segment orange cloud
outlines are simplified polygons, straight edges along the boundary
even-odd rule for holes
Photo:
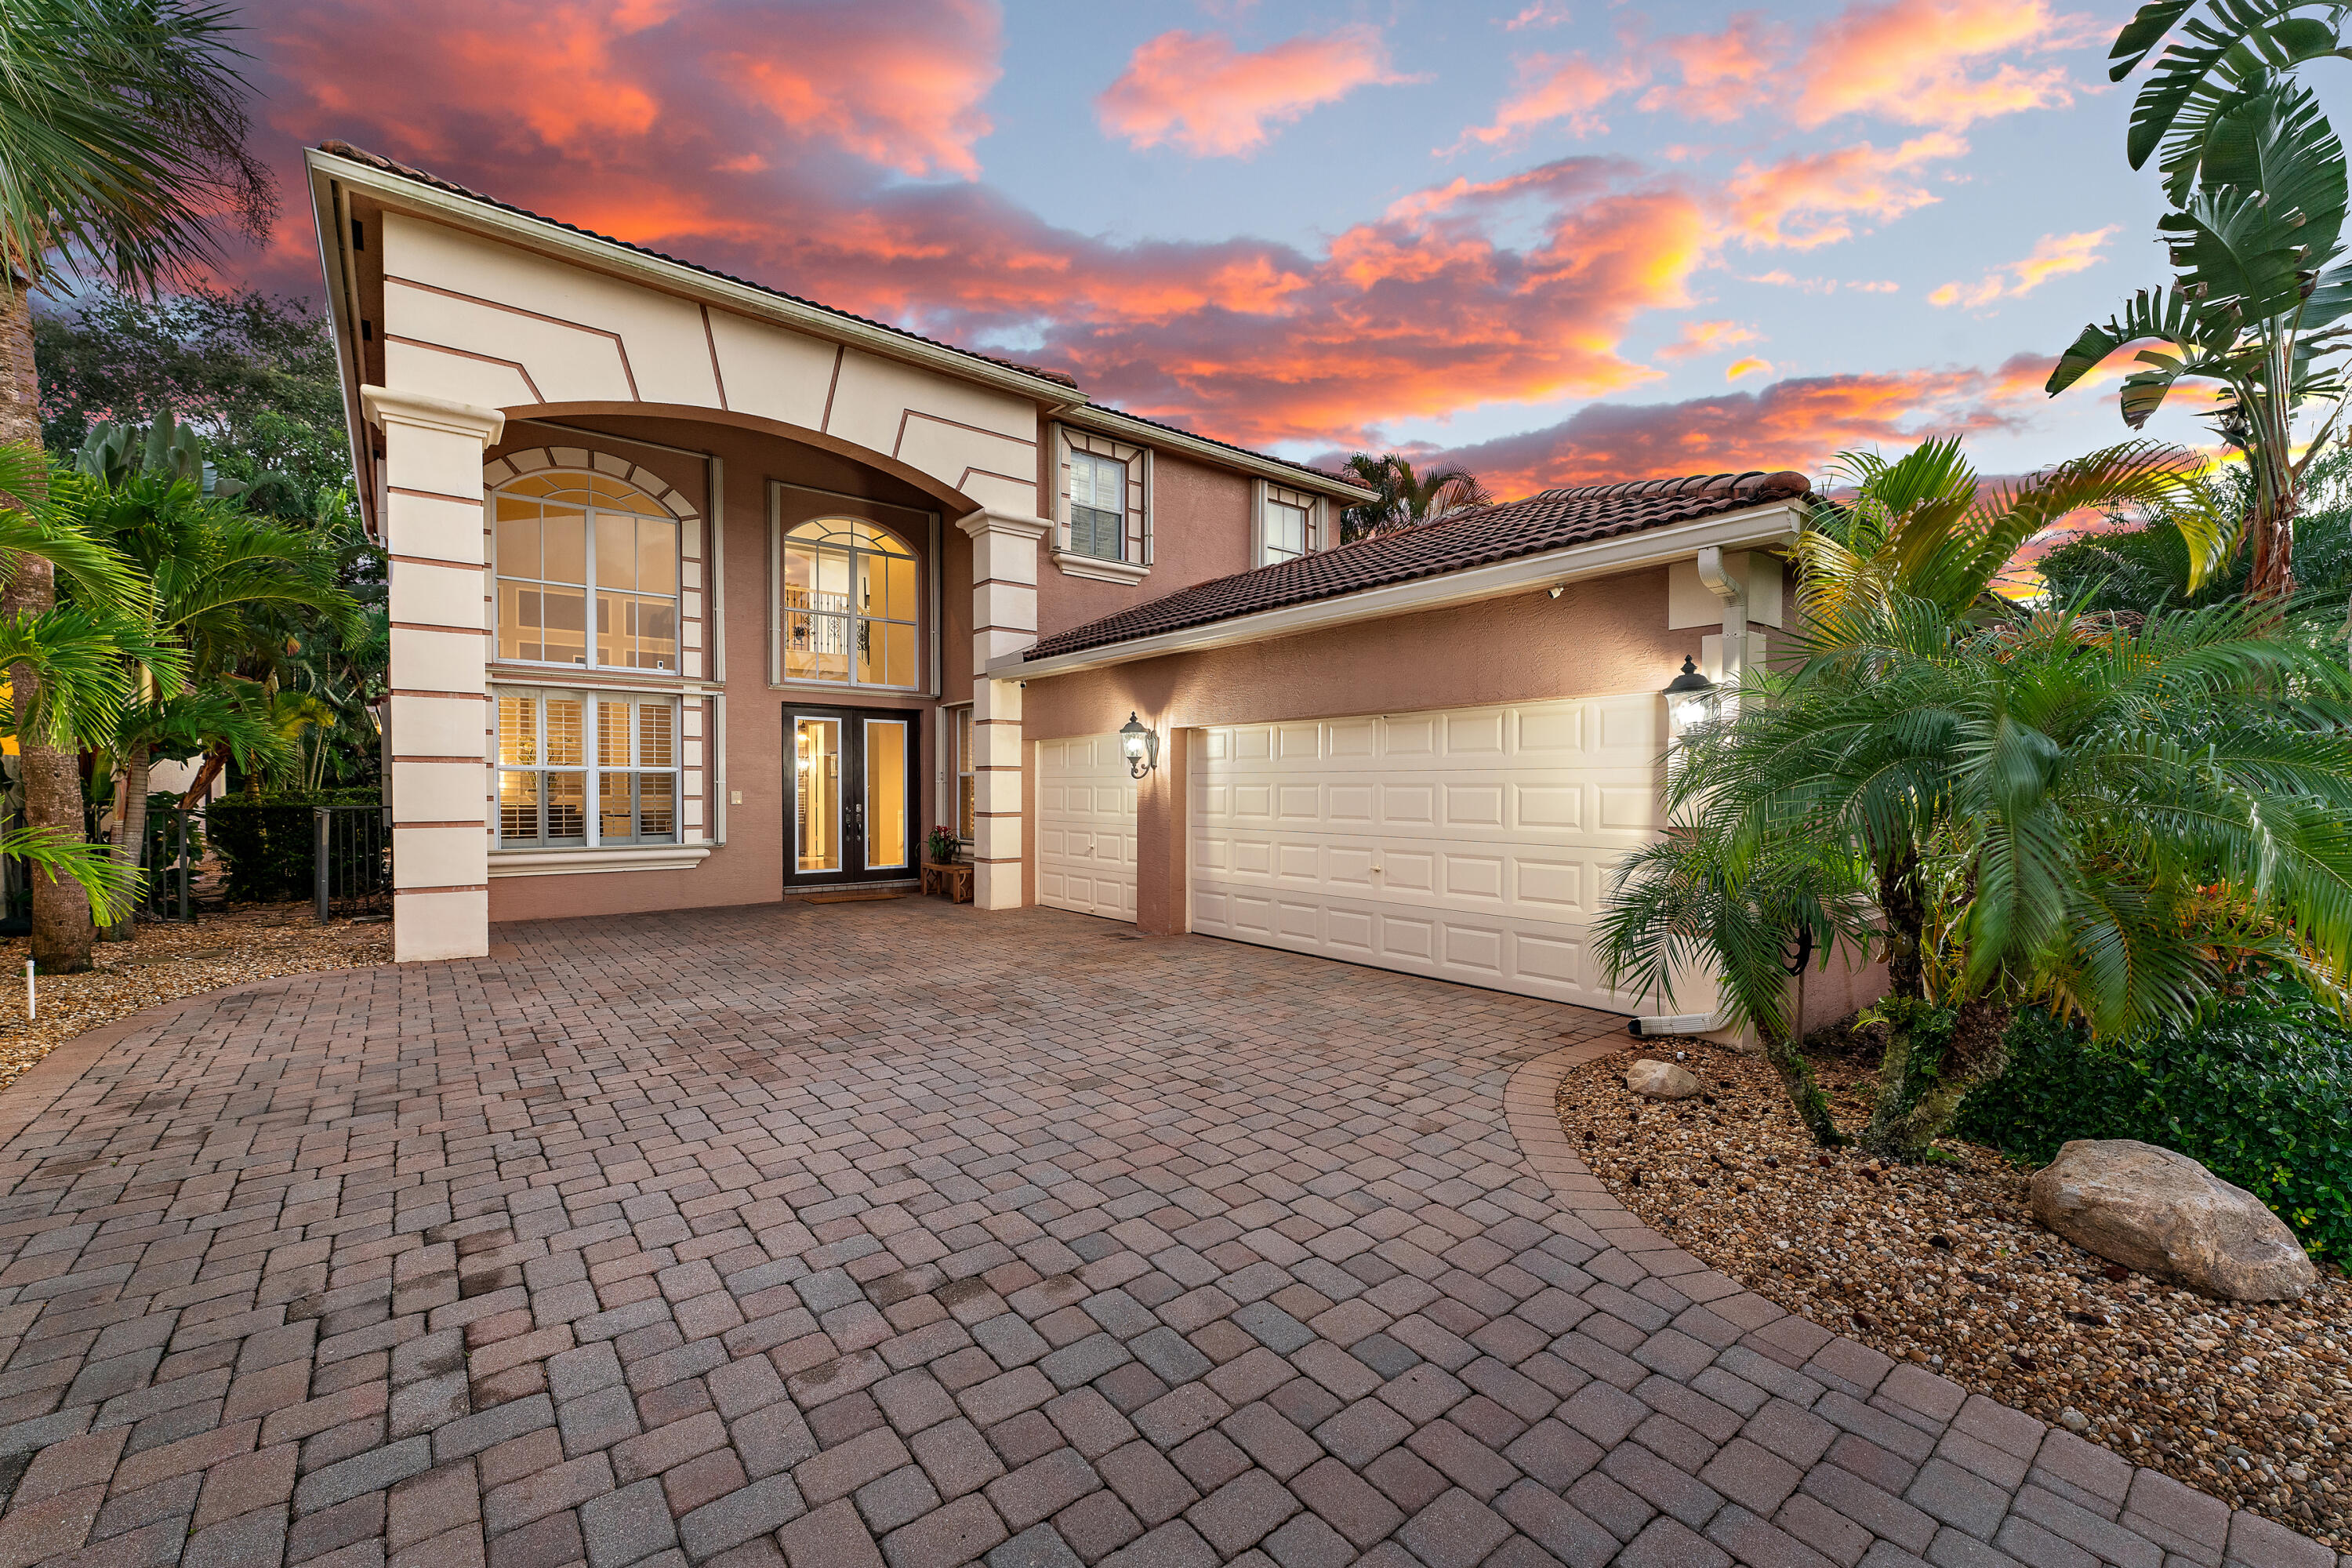
[[[2095,231],[2042,237],[2025,258],[1993,269],[1975,285],[1948,282],[1927,296],[1933,306],[1979,308],[2004,298],[2016,298],[2030,292],[2050,279],[2086,270],[2104,259],[2101,251],[2121,226],[2109,226]]]
[[[711,59],[711,65],[742,83],[771,113],[793,131],[818,136],[908,176],[944,173],[974,179],[980,172],[971,146],[992,128],[980,106],[1001,76],[1002,19],[987,0],[931,0],[937,9],[921,28],[886,32],[782,26],[749,33],[766,44]]]
[[[1762,335],[1730,320],[1685,321],[1677,340],[1658,351],[1658,357],[1670,360],[1695,357],[1738,345],[1760,341]]]
[[[1773,246],[1807,249],[1851,237],[1858,217],[1885,222],[1937,199],[1917,182],[1916,172],[1925,163],[1964,156],[1969,144],[1956,136],[1937,131],[1883,152],[1867,142],[1822,153],[1791,157],[1766,166],[1745,162],[1726,185],[1727,232],[1751,246]]]
[[[2056,16],[2045,0],[1891,0],[1884,5],[1857,4],[1815,31],[1790,77],[1803,86],[1790,104],[1797,124],[1812,128],[1846,114],[1867,113],[1900,122],[1958,131],[1980,119],[2073,102],[2074,88],[2063,67],[2026,68],[2004,58],[1988,72],[1981,68],[1989,59],[2066,47],[2084,42],[2093,29],[2087,18]]]
[[[1242,52],[1225,37],[1170,30],[1138,47],[1123,74],[1095,100],[1103,128],[1141,149],[1170,143],[1194,156],[1245,156],[1265,144],[1271,126],[1295,121],[1312,108],[1337,100],[1360,86],[1404,80],[1389,70],[1379,35],[1367,27],[1346,27],[1327,36],[1300,36],[1255,52]]]
[[[1746,375],[1755,374],[1770,374],[1774,368],[1770,362],[1758,356],[1748,356],[1736,361],[1727,367],[1724,378],[1727,381],[1736,381]]]
[[[1709,472],[1793,468],[1817,474],[1836,451],[1851,447],[1906,446],[1931,435],[2014,430],[2041,399],[2040,384],[2051,363],[2046,356],[2021,354],[1989,371],[1963,368],[1785,379],[1753,392],[1733,392],[1661,405],[1594,404],[1549,427],[1431,454],[1433,460],[1459,463],[1479,475],[1498,496],[1516,497],[1557,486]]]
[[[1629,60],[1603,68],[1581,53],[1562,57],[1532,55],[1517,62],[1517,89],[1498,107],[1493,123],[1466,129],[1458,146],[1472,142],[1492,145],[1512,140],[1540,125],[1564,120],[1574,135],[1582,136],[1607,130],[1597,112],[1607,100],[1648,80],[1648,68]]]

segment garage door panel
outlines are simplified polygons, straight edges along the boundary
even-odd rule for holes
[[[1656,756],[1665,741],[1654,694],[1322,721],[1309,748],[1304,724],[1246,726],[1202,733],[1193,766],[1194,930],[1560,1001],[1630,1010],[1633,1001],[1601,987],[1586,929],[1614,865],[1657,831]],[[1273,815],[1255,819],[1225,805],[1256,792],[1271,797]]]
[[[1037,897],[1041,904],[1131,922],[1135,919],[1136,793],[1116,734],[1042,742],[1037,748]]]

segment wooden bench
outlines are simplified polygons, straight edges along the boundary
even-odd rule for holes
[[[973,896],[973,867],[967,863],[944,863],[925,859],[921,866],[921,886],[923,894],[945,893],[955,902],[971,902]]]

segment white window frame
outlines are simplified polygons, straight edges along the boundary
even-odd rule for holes
[[[587,467],[534,470],[501,482],[486,496],[487,549],[491,584],[491,648],[493,662],[505,666],[585,671],[614,671],[663,679],[682,679],[687,658],[686,625],[687,618],[686,546],[688,522],[632,480]],[[581,664],[506,658],[499,651],[504,628],[499,621],[504,600],[499,585],[504,581],[546,584],[546,578],[505,577],[500,569],[497,551],[499,532],[497,501],[501,493],[521,481],[576,476],[625,485],[646,500],[647,510],[641,512],[589,505],[583,532],[585,654]],[[598,651],[595,512],[607,510],[639,521],[667,521],[673,530],[673,587],[670,594],[675,636],[674,668],[595,663]]]
[[[1152,561],[1151,493],[1152,486],[1151,449],[1057,424],[1053,448],[1054,471],[1052,477],[1054,534],[1049,556],[1066,576],[1131,585],[1140,582],[1150,574]],[[1126,464],[1128,492],[1122,559],[1117,561],[1072,549],[1072,454],[1083,453]]]
[[[977,731],[974,702],[942,704],[938,710],[942,723],[939,755],[940,762],[940,816],[956,819],[947,824],[966,847],[975,843],[977,818]],[[973,783],[973,834],[963,833],[961,801],[962,784],[968,778]],[[967,728],[971,730],[969,745],[964,738]]]
[[[492,688],[491,782],[491,851],[497,855],[591,851],[670,851],[688,844],[685,790],[685,744],[680,701],[676,695],[656,690],[500,686]],[[551,773],[579,773],[583,782],[583,837],[578,838],[509,840],[503,833],[502,774],[527,772],[543,779]],[[503,701],[524,700],[534,704],[536,746],[544,754],[545,704],[550,700],[577,700],[583,705],[583,763],[552,768],[543,763],[514,766],[503,761]],[[601,776],[606,774],[665,774],[672,779],[673,826],[671,834],[662,837],[603,838],[599,806]],[[598,761],[603,704],[626,702],[632,711],[630,746],[633,759],[640,743],[635,710],[645,706],[667,709],[670,721],[671,763],[666,767],[646,767],[634,761],[625,767],[606,767]],[[542,824],[547,802],[544,784],[539,792]]]
[[[926,690],[923,648],[929,644],[936,653],[936,584],[930,583],[925,552],[899,531],[884,522],[849,511],[827,512],[785,526],[774,508],[778,491],[772,488],[771,545],[772,576],[768,629],[772,653],[771,685],[809,691],[838,692],[866,691],[917,692]],[[905,684],[857,680],[855,652],[848,662],[848,679],[835,681],[784,673],[789,650],[785,636],[787,555],[794,532],[813,522],[850,521],[889,538],[914,565],[917,580],[915,618],[910,622],[867,616],[855,608],[811,613],[842,616],[850,631],[850,644],[855,648],[857,626],[869,621],[877,626],[911,626],[916,636],[916,679]],[[856,554],[867,553],[888,558],[887,552],[866,551],[863,547],[829,545],[824,548],[847,548],[852,555],[852,581],[856,574]]]
[[[1324,542],[1328,527],[1324,499],[1313,493],[1277,485],[1270,480],[1259,479],[1254,487],[1251,531],[1251,563],[1253,569],[1276,563],[1269,554],[1270,504],[1281,504],[1301,509],[1306,514],[1304,553],[1311,555],[1327,547]],[[1285,554],[1280,559],[1297,559]]]

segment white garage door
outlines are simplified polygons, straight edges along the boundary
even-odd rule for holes
[[[1038,747],[1037,814],[1037,897],[1044,905],[1133,922],[1136,914],[1136,789],[1114,734],[1040,742]]]
[[[1564,1002],[1632,1013],[1636,999],[1604,990],[1587,933],[1617,862],[1657,831],[1656,762],[1665,744],[1662,704],[1654,693],[1400,715],[1226,727],[1199,731],[1192,763],[1191,887],[1194,931]]]

